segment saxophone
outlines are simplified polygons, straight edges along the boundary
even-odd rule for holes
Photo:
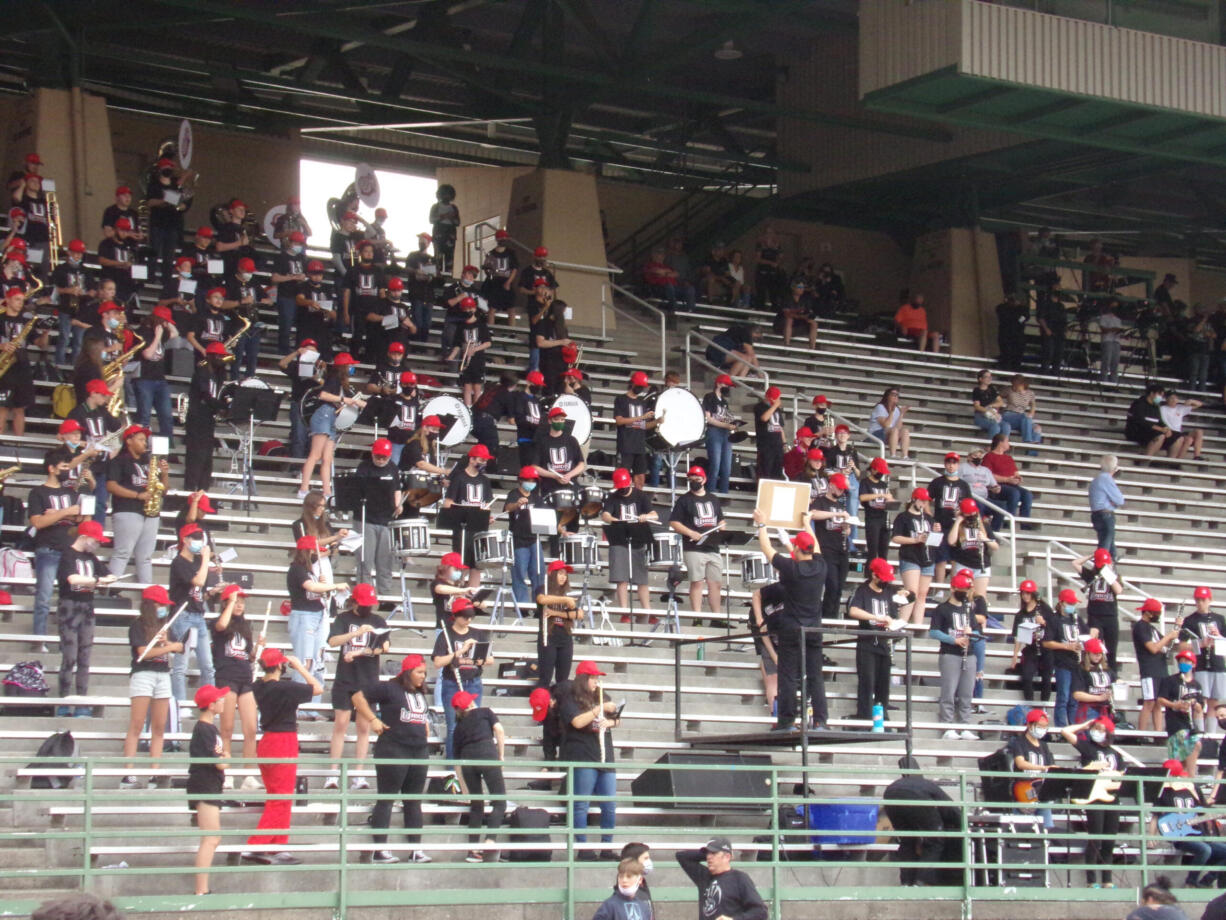
[[[106,405],[107,411],[114,417],[118,417],[127,411],[124,403],[123,368],[139,350],[145,347],[145,340],[133,332],[134,344],[132,348],[113,359],[103,367],[103,378],[113,393]]]
[[[160,517],[166,487],[161,478],[158,459],[155,453],[151,452],[149,459],[149,478],[147,490],[149,495],[144,504],[143,511],[145,517],[150,518]]]
[[[235,347],[252,325],[251,320],[241,313],[237,313],[237,317],[243,326],[223,344],[229,353],[224,360],[227,364],[236,360],[233,353]],[[207,365],[207,359],[198,362],[197,366],[202,367]]]
[[[16,348],[11,352],[0,353],[0,379],[6,374],[17,360],[17,356],[23,349],[31,331],[40,318],[31,306],[31,316],[11,342]],[[26,293],[26,299],[30,298],[45,286],[36,276],[37,285]]]
[[[0,469],[0,488],[7,480],[7,479],[21,470],[21,465],[16,465],[4,469]]]

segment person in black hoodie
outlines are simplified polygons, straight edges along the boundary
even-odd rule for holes
[[[731,867],[733,853],[730,841],[724,837],[713,837],[701,849],[677,851],[676,858],[681,867],[699,889],[699,920],[766,920],[769,912],[753,881],[745,872]]]
[[[920,868],[900,867],[900,882],[903,886],[957,884],[961,873],[958,869],[938,869],[930,864],[938,862],[960,863],[962,859],[961,815],[947,793],[931,780],[912,772],[908,772],[887,786],[883,793],[885,813],[895,831],[918,832],[924,836],[905,836],[897,838],[896,860],[903,862],[922,862],[930,865]],[[907,771],[920,771],[920,766],[914,757],[906,756],[899,760],[899,767]],[[913,804],[929,800],[932,804]]]
[[[1145,393],[1130,404],[1125,423],[1125,437],[1144,448],[1144,455],[1151,458],[1161,450],[1165,450],[1170,458],[1179,458],[1186,449],[1186,438],[1181,434],[1173,431],[1163,423],[1160,410],[1165,394],[1165,389],[1161,384],[1151,383],[1146,388]]]
[[[961,461],[959,454],[951,451],[944,456],[944,474],[933,479],[926,489],[933,504],[933,516],[941,532],[948,533],[952,526],[962,501],[972,497],[970,486],[966,481],[960,478],[958,472]],[[952,557],[952,547],[947,541],[943,541],[934,548],[934,558],[935,568],[933,581],[944,582],[946,566]]]

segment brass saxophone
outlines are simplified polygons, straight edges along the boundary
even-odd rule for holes
[[[124,377],[123,366],[130,361],[133,356],[144,347],[146,343],[138,334],[134,333],[134,344],[132,348],[113,359],[103,367],[103,379],[114,392],[106,404],[107,412],[116,418],[125,413],[123,378]]]
[[[250,319],[241,313],[236,314],[242,326],[237,332],[223,343],[229,353],[224,360],[226,364],[234,361],[235,357],[233,353],[234,348],[239,341],[246,333],[252,324]],[[197,362],[197,367],[205,367],[208,363],[207,359],[203,359]]]
[[[31,317],[23,326],[19,332],[10,342],[16,347],[12,352],[0,353],[0,379],[6,374],[17,360],[17,356],[23,349],[31,331],[40,318],[31,306]],[[36,277],[37,285],[25,294],[28,300],[44,287],[42,281]]]
[[[21,470],[21,465],[16,465],[4,469],[0,469],[0,487],[9,478]]]
[[[159,468],[159,462],[155,453],[151,452],[149,460],[149,480],[147,490],[149,495],[144,504],[143,511],[145,517],[150,518],[160,517],[166,487],[162,481]]]

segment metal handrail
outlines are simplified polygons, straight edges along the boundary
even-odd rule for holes
[[[864,428],[843,416],[833,412],[828,413],[837,423],[845,425],[852,431],[863,435],[863,440],[870,441],[876,444],[879,456],[884,458],[886,447],[884,441],[869,432]],[[794,424],[799,428],[799,397],[796,393],[792,396]]]
[[[1018,581],[1017,546],[1017,522],[1015,516],[988,499],[976,499],[977,503],[1001,514],[1009,522],[1009,546],[1010,576],[1011,584],[1016,585]],[[912,485],[914,489],[918,484],[916,472],[921,468],[932,474],[934,478],[944,475],[944,471],[938,471],[924,463],[915,461],[912,468]]]
[[[1048,603],[1054,607],[1055,601],[1054,586],[1052,576],[1054,570],[1060,578],[1075,583],[1079,577],[1076,573],[1072,573],[1056,570],[1053,563],[1053,547],[1060,549],[1074,560],[1081,557],[1075,550],[1055,539],[1050,539],[1045,546],[1046,575]],[[1152,595],[1121,576],[1117,569],[1116,573],[1120,584],[1143,599],[1150,599]],[[1124,615],[1134,621],[1140,619],[1133,611],[1123,610]]]
[[[624,288],[609,281],[602,284],[601,305],[601,339],[607,340],[606,310],[611,310],[618,315],[631,321],[654,334],[657,330],[654,326],[623,307],[618,306],[610,293],[610,289],[618,292],[635,303],[640,307],[656,317],[660,339],[660,356],[659,365],[661,376],[667,372],[667,315],[656,307]]]
[[[599,266],[568,262],[564,262],[549,258],[548,264],[563,269],[604,275],[615,274],[622,274],[623,270],[617,266],[609,265]],[[532,253],[534,248],[528,246],[514,237],[508,234],[508,240],[520,249],[527,253]],[[482,221],[472,226],[489,229],[496,232],[502,228],[498,227],[487,221]],[[478,244],[478,252],[484,252]]]
[[[696,362],[712,371],[718,375],[726,373],[724,369],[707,360],[704,355],[695,352],[691,346],[691,338],[696,338],[701,342],[718,348],[722,347],[712,339],[693,329],[689,329],[686,334],[684,349],[686,358],[686,384],[688,389],[693,389],[691,367],[691,362]],[[769,372],[759,367],[757,376],[740,376],[732,378],[746,387],[749,392],[763,396],[770,385]],[[756,387],[754,383],[761,383],[761,388]]]

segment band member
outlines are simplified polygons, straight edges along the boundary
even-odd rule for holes
[[[609,581],[615,584],[617,606],[627,607],[629,603],[629,588],[633,584],[637,589],[641,613],[636,622],[647,622],[646,612],[650,610],[650,588],[647,567],[647,548],[651,539],[651,532],[648,522],[658,521],[658,514],[653,510],[650,496],[634,484],[629,470],[620,467],[612,473],[613,490],[606,498],[600,513],[609,547]],[[622,616],[622,622],[630,622],[630,614]]]
[[[247,213],[247,206],[240,200],[236,198],[230,201],[228,207],[229,220],[220,227],[216,236],[215,251],[222,256],[225,277],[233,276],[238,270],[238,262],[244,258],[254,259],[256,254],[244,224]]]
[[[86,270],[83,260],[86,249],[83,240],[73,239],[67,244],[65,260],[58,265],[51,276],[51,284],[56,294],[56,307],[59,314],[59,334],[56,345],[55,359],[57,364],[70,363],[79,351],[87,324],[81,322],[77,317],[85,299],[96,295],[96,283],[91,273]]]
[[[193,323],[186,333],[186,339],[196,351],[199,358],[206,358],[206,348],[212,343],[223,344],[227,337],[227,331],[232,321],[232,312],[225,307],[226,291],[225,287],[214,287],[206,293],[204,306],[197,314]]]
[[[920,766],[914,757],[906,756],[899,760],[899,768],[910,771],[891,783],[882,793],[884,813],[896,831],[913,832],[896,838],[898,844],[897,861],[905,863],[922,863],[924,867],[899,867],[900,881],[904,886],[917,884],[929,885],[956,884],[959,871],[955,866],[962,864],[965,858],[961,811],[938,784],[919,774]],[[939,869],[936,863],[956,864]]]
[[[756,403],[753,410],[755,422],[755,437],[757,449],[757,472],[760,479],[783,479],[783,469],[782,465],[784,453],[783,438],[785,415],[781,408],[782,393],[778,387],[772,386],[766,390],[764,399]]]
[[[133,195],[131,188],[126,185],[119,185],[115,191],[115,201],[105,209],[100,223],[106,237],[122,236],[126,239],[136,240],[137,235],[133,228],[137,227],[138,215],[137,210],[132,207]],[[119,220],[126,218],[129,222],[129,226],[121,230],[118,225]]]
[[[518,292],[530,299],[536,296],[537,282],[542,279],[551,292],[558,288],[557,280],[553,273],[548,267],[549,250],[543,246],[539,246],[533,251],[533,262],[519,274],[518,283]]]
[[[140,365],[139,375],[134,383],[137,397],[136,423],[145,428],[150,426],[155,408],[158,421],[158,433],[170,442],[173,438],[174,415],[169,385],[166,379],[166,358],[168,343],[178,339],[179,335],[170,308],[158,305],[142,323],[138,334],[146,344],[138,354]]]
[[[670,514],[669,527],[682,536],[683,559],[689,584],[691,609],[696,618],[700,612],[704,583],[707,589],[709,610],[715,617],[723,618],[721,593],[722,567],[718,548],[727,523],[724,517],[720,500],[706,490],[707,476],[702,467],[695,465],[689,468],[687,475],[688,491],[678,496]]]
[[[825,588],[823,596],[823,617],[832,619],[838,616],[843,590],[851,562],[846,541],[851,528],[847,521],[849,516],[846,506],[846,497],[849,486],[846,477],[840,473],[834,473],[827,481],[826,493],[811,502],[808,516],[812,522],[821,554],[825,562]]]
[[[796,431],[793,446],[783,456],[782,468],[785,477],[790,480],[796,481],[804,478],[803,473],[808,454],[811,448],[815,447],[815,433],[807,427],[802,427]]]
[[[457,230],[461,223],[460,212],[454,202],[455,188],[448,184],[441,184],[436,193],[436,202],[431,206],[429,214],[436,257],[439,263],[441,272],[446,275],[451,274],[453,262]]]
[[[342,755],[345,739],[354,710],[353,694],[378,683],[380,657],[390,650],[386,620],[375,612],[379,602],[373,585],[361,583],[354,586],[351,605],[333,621],[327,642],[329,647],[337,650],[336,672],[332,688],[333,726],[330,744],[330,755],[334,761]],[[359,714],[356,720],[356,738],[354,756],[357,761],[365,761],[369,749],[370,721]],[[370,789],[365,777],[353,776],[350,781],[351,790]],[[325,789],[337,789],[339,785],[335,762],[332,773],[325,783]]]
[[[564,735],[559,756],[562,760],[592,764],[574,770],[573,827],[587,829],[590,795],[600,796],[602,843],[607,847],[611,841],[616,819],[616,776],[612,730],[620,725],[618,706],[601,691],[598,679],[606,675],[592,661],[583,661],[576,667],[575,678],[566,690],[559,693],[559,713]],[[584,860],[611,857],[583,847],[577,858]],[[575,833],[575,845],[586,844],[586,833]]]
[[[96,554],[100,546],[111,541],[103,535],[102,525],[89,519],[78,526],[77,538],[62,552],[57,569],[58,594],[57,620],[61,649],[61,661],[58,678],[59,697],[66,697],[74,692],[81,697],[88,696],[91,656],[95,630],[94,593],[97,588],[111,584],[115,579],[112,575],[99,575],[103,568]],[[74,711],[68,705],[59,705],[56,711],[57,716],[92,717],[92,706],[78,705]]]
[[[1120,827],[1120,813],[1115,809],[1091,808],[1084,811],[1086,837],[1084,858],[1088,885],[1094,888],[1113,887],[1111,866],[1115,864],[1115,837]],[[1115,728],[1115,722],[1106,714],[1061,729],[1062,738],[1077,750],[1080,768],[1097,772],[1107,771],[1121,773],[1121,757],[1113,748]],[[1111,799],[1095,800],[1102,805]]]
[[[183,234],[183,212],[179,207],[182,194],[182,182],[193,175],[189,170],[181,176],[170,159],[161,157],[155,165],[153,174],[146,190],[144,205],[149,209],[149,243],[153,251],[152,267],[157,277],[166,278],[169,274],[176,247]]]
[[[253,759],[257,756],[257,709],[254,694],[254,678],[253,663],[258,660],[265,644],[264,634],[254,638],[250,620],[246,616],[246,594],[238,584],[228,584],[221,589],[222,608],[211,629],[212,656],[215,678],[226,690],[219,718],[223,757],[230,758],[236,711],[240,721],[242,733],[242,758]],[[250,775],[243,782],[243,789],[257,789],[258,785]]]
[[[961,501],[951,527],[946,534],[952,560],[961,568],[970,569],[974,580],[974,597],[985,597],[990,579],[992,553],[998,550],[999,546],[989,525],[980,513],[978,503],[973,499],[968,498]]]
[[[940,698],[939,703],[939,721],[952,726],[944,732],[943,738],[947,740],[977,740],[978,735],[970,730],[957,731],[951,723],[967,724],[970,720],[973,690],[976,677],[976,659],[971,647],[976,631],[970,600],[973,579],[959,572],[950,580],[951,590],[949,597],[932,611],[928,636],[939,641]]]
[[[127,306],[136,289],[132,276],[132,266],[138,262],[138,254],[134,244],[134,223],[127,217],[121,217],[114,223],[114,234],[103,239],[97,247],[101,278],[115,282],[117,301]]]
[[[33,614],[34,651],[47,653],[45,642],[51,601],[59,560],[72,538],[72,530],[80,520],[80,505],[76,490],[65,481],[71,470],[72,453],[65,447],[60,446],[44,454],[43,469],[46,477],[43,483],[32,487],[27,495],[27,517],[34,534],[34,565],[36,581]]]
[[[358,228],[359,216],[354,210],[346,210],[341,217],[339,230],[333,229],[330,240],[330,250],[337,280],[342,282],[350,267],[356,263],[356,248],[363,238],[363,234]],[[352,201],[353,208],[358,205],[355,197]]]
[[[1158,702],[1158,691],[1167,676],[1167,651],[1171,644],[1177,641],[1182,631],[1184,621],[1182,617],[1176,617],[1173,628],[1164,634],[1160,625],[1163,609],[1162,603],[1155,598],[1147,598],[1139,608],[1140,618],[1132,626],[1132,638],[1141,680],[1140,684],[1142,703],[1141,711],[1138,721],[1138,730],[1164,731],[1164,711]]]
[[[341,352],[327,368],[325,379],[318,394],[318,405],[306,419],[311,437],[309,454],[303,464],[298,498],[303,498],[310,489],[315,467],[319,465],[325,498],[332,496],[333,472],[333,457],[338,434],[335,423],[338,411],[343,407],[365,408],[366,403],[357,394],[351,383],[356,361],[348,352]]]
[[[1218,702],[1226,698],[1226,657],[1221,653],[1226,647],[1226,623],[1221,615],[1211,612],[1212,592],[1207,586],[1198,586],[1194,591],[1195,611],[1184,620],[1182,636],[1186,639],[1195,638],[1184,646],[1197,654],[1195,677],[1205,697],[1204,710],[1207,714],[1215,710]],[[1218,646],[1220,640],[1224,645]]]
[[[736,384],[728,374],[720,374],[715,381],[713,390],[703,397],[702,405],[707,425],[706,432],[706,444],[712,489],[718,495],[725,496],[729,494],[733,459],[731,434],[744,423],[734,418],[728,400],[731,388]]]
[[[35,395],[33,371],[30,361],[28,346],[35,345],[42,350],[46,348],[47,332],[32,330],[28,333],[23,332],[34,316],[32,310],[26,310],[25,295],[19,288],[9,288],[5,293],[4,311],[0,318],[0,354],[13,363],[0,379],[0,435],[7,433],[10,417],[14,436],[23,437],[25,433],[26,409],[34,405]]]
[[[274,239],[280,241],[288,239],[293,240],[296,233],[303,235],[304,240],[312,235],[311,227],[301,210],[301,200],[299,196],[289,196],[286,200],[285,210],[273,219]]]
[[[1175,655],[1179,673],[1168,675],[1158,688],[1158,704],[1164,708],[1168,756],[1182,762],[1189,776],[1195,776],[1200,749],[1204,712],[1204,695],[1194,676],[1196,657],[1190,650],[1181,650]]]
[[[859,483],[858,490],[853,486],[850,493],[858,496],[859,505],[863,512],[866,534],[865,542],[867,558],[887,558],[891,539],[891,534],[886,507],[893,499],[888,479],[890,470],[885,458],[877,457],[870,462],[866,478]],[[836,465],[839,457],[837,444],[835,450]],[[854,530],[851,536],[854,540]]]
[[[95,482],[90,465],[102,451],[85,443],[82,426],[75,419],[69,418],[63,421],[57,429],[56,438],[57,443],[68,452],[69,459],[67,468],[61,478],[61,484],[76,492],[93,491]]]
[[[235,359],[231,368],[232,379],[239,379],[245,366],[245,376],[255,376],[257,368],[263,323],[259,315],[259,307],[271,305],[271,298],[262,286],[253,282],[255,266],[254,259],[245,257],[238,260],[235,273],[228,277],[225,297],[221,307],[235,316],[242,316],[251,324],[233,346]]]
[[[440,338],[440,355],[450,360],[455,360],[450,357],[455,350],[460,328],[467,319],[462,303],[465,298],[475,299],[478,290],[475,285],[478,269],[470,265],[463,268],[459,280],[447,286],[444,290],[442,298],[445,309],[443,329]]]
[[[944,456],[944,474],[934,478],[927,488],[933,505],[933,515],[940,532],[948,534],[962,501],[972,497],[969,484],[959,477],[960,457],[957,453],[951,451]],[[944,580],[946,567],[952,555],[952,545],[946,540],[942,540],[934,549],[934,579],[939,582]]]
[[[531,508],[544,508],[538,488],[539,474],[534,466],[525,466],[520,469],[516,488],[511,490],[505,498],[502,510],[508,517],[513,546],[512,591],[517,606],[517,616],[522,617],[523,608],[531,608],[534,598],[540,593],[542,578],[540,554],[536,536],[531,529]]]
[[[1168,815],[1202,811],[1206,808],[1205,802],[1193,780],[1193,776],[1177,758],[1164,761],[1163,766],[1167,771],[1168,777],[1157,797],[1147,831],[1152,836],[1159,835],[1159,822]],[[1213,876],[1221,873],[1201,872],[1203,867],[1226,867],[1226,843],[1207,836],[1183,836],[1171,841],[1175,849],[1185,856],[1190,869],[1185,880],[1185,887],[1213,887],[1215,880]]]
[[[475,694],[461,690],[452,696],[450,703],[455,712],[456,722],[454,753],[462,761],[503,761],[505,757],[505,731],[492,709],[480,707]],[[468,827],[473,831],[479,831],[484,821],[486,829],[484,849],[472,848],[465,857],[466,862],[498,862],[499,854],[495,848],[495,830],[503,825],[506,802],[494,799],[488,817],[485,813],[485,802],[482,796],[483,787],[487,787],[492,795],[503,796],[507,790],[501,765],[482,766],[465,764],[462,768],[463,786],[471,797],[468,816]],[[481,841],[481,833],[470,833],[468,842],[476,848]]]
[[[459,382],[462,386],[464,403],[470,407],[481,397],[486,371],[486,351],[493,346],[491,334],[485,317],[478,312],[476,301],[470,297],[461,299],[461,306],[466,318],[460,329],[453,355],[447,360],[454,360],[454,355],[458,353],[460,358]]]
[[[584,472],[586,465],[578,442],[573,435],[566,433],[566,411],[556,406],[548,411],[549,434],[538,441],[535,466],[541,477],[541,489],[545,497],[560,489],[569,487],[576,478]],[[565,522],[559,519],[559,533],[569,532],[568,528],[573,521]]]
[[[412,322],[416,332],[410,336],[411,340],[421,343],[428,342],[434,296],[433,284],[437,273],[437,265],[427,250],[433,240],[429,233],[419,233],[417,237],[418,250],[409,254],[405,261],[405,268],[408,278],[408,288],[407,293],[410,301]]]
[[[163,492],[168,488],[168,463],[165,457],[158,458],[157,469],[151,468],[152,456],[148,448],[149,429],[134,424],[123,433],[124,448],[110,464],[107,487],[112,496],[112,525],[115,536],[115,546],[109,561],[109,573],[117,577],[123,574],[130,558],[134,561],[136,580],[143,584],[153,583],[152,556],[155,547],[161,507],[150,509],[148,505],[156,477]]]
[[[196,869],[208,869],[211,865],[215,851],[221,840],[220,836],[206,833],[220,831],[220,800],[193,800],[190,796],[199,795],[217,796],[221,794],[224,785],[226,764],[222,762],[222,738],[214,723],[222,707],[228,689],[203,684],[195,693],[194,702],[200,712],[189,743],[189,756],[193,762],[189,765],[186,787],[188,797],[188,809],[196,812],[196,826],[207,834],[201,837],[195,862]],[[195,892],[197,896],[209,894],[208,872],[198,872],[195,878]],[[216,761],[211,763],[204,760],[211,757]]]
[[[363,542],[357,574],[359,582],[368,582],[373,568],[379,595],[391,595],[395,589],[393,578],[396,568],[389,525],[403,510],[404,494],[401,489],[399,470],[391,463],[392,445],[388,439],[380,438],[375,441],[370,450],[370,457],[362,460],[354,475],[362,482],[365,505],[363,517]]]
[[[399,375],[394,393],[389,400],[388,427],[388,438],[393,444],[392,462],[400,467],[404,446],[420,425],[420,400],[418,394],[418,379],[416,374],[411,371],[403,371]]]
[[[293,795],[296,786],[299,743],[297,731],[298,707],[322,691],[322,687],[295,656],[285,656],[279,649],[269,648],[261,652],[260,662],[263,673],[253,691],[259,712],[261,735],[258,745],[259,767],[264,786],[268,794],[257,828],[260,832],[249,837],[246,845],[264,847],[287,844],[292,812]],[[273,853],[251,850],[240,854],[244,861],[275,865],[296,865],[302,861],[285,850]],[[306,684],[285,678],[289,668],[299,675]]]
[[[566,304],[555,298],[554,292],[543,279],[538,279],[536,296],[530,307],[530,368],[539,368],[546,381],[546,386],[550,392],[556,391],[560,375],[568,368],[562,352],[563,348],[575,345],[568,335],[565,316]]]
[[[1056,691],[1055,724],[1059,728],[1076,721],[1076,704],[1071,696],[1082,650],[1081,637],[1087,633],[1088,627],[1084,627],[1077,615],[1078,596],[1074,590],[1065,588],[1060,593],[1058,607],[1054,610],[1046,628],[1043,646],[1053,652],[1053,666]]]
[[[1076,721],[1081,722],[1101,716],[1113,716],[1112,688],[1115,678],[1114,672],[1108,667],[1105,656],[1105,646],[1099,638],[1091,637],[1084,644],[1080,669],[1075,673],[1072,696],[1076,706]]]
[[[1005,746],[1010,757],[1013,769],[1021,773],[1029,774],[1033,779],[1020,780],[1014,783],[1014,798],[1020,801],[1038,801],[1038,787],[1042,780],[1042,774],[1051,771],[1055,766],[1054,757],[1045,739],[1048,732],[1049,722],[1047,715],[1042,709],[1031,709],[1026,715],[1026,731],[1022,734],[1013,734]],[[1050,830],[1055,826],[1050,808],[1039,808],[1038,813],[1046,829]]]
[[[300,337],[315,340],[322,359],[331,361],[333,336],[337,321],[337,315],[331,290],[323,285],[324,269],[323,263],[312,259],[306,266],[307,281],[300,284],[295,297],[297,308],[295,326]]]
[[[448,471],[434,462],[438,459],[438,440],[442,427],[442,420],[437,416],[432,415],[424,418],[419,426],[404,444],[398,464],[400,469],[405,471],[420,470],[433,476],[442,477],[445,486],[447,483]],[[419,512],[410,507],[408,516],[418,516]],[[393,453],[397,446],[393,443]]]
[[[389,316],[394,316],[396,325],[394,329],[385,329],[387,339],[405,343],[416,339],[417,328],[414,318],[414,311],[411,302],[404,300],[405,284],[401,278],[393,276],[387,279],[386,294],[390,311]],[[385,323],[390,323],[391,319],[385,319]]]
[[[301,285],[307,281],[305,249],[306,236],[300,231],[295,230],[276,235],[282,242],[283,249],[275,256],[271,276],[272,283],[275,287],[278,322],[278,350],[282,353],[288,351],[293,340],[294,325],[297,314],[297,296]],[[284,227],[285,215],[278,217],[278,222]]]
[[[636,371],[631,376],[626,392],[615,399],[613,408],[615,424],[617,428],[617,452],[619,465],[627,470],[633,478],[635,488],[641,490],[644,486],[647,467],[646,433],[649,422],[655,418],[654,411],[648,409],[645,398],[649,383],[648,375],[643,371]]]
[[[197,311],[202,309],[207,291],[220,283],[221,275],[210,270],[210,262],[217,262],[219,268],[221,261],[213,247],[214,239],[214,229],[206,224],[195,231],[193,241],[182,249],[180,256],[190,259],[192,264],[191,277],[195,282],[194,304]]]
[[[94,481],[95,509],[94,520],[101,524],[105,521],[109,496],[106,486],[108,459],[118,453],[119,445],[109,449],[100,448],[99,443],[109,435],[120,430],[122,423],[118,418],[110,414],[106,407],[111,394],[104,379],[95,379],[87,382],[85,398],[70,412],[68,420],[76,423],[82,431],[89,449],[94,452],[89,471]]]
[[[1114,571],[1110,551],[1104,548],[1095,551],[1092,555],[1075,560],[1074,565],[1086,586],[1087,606],[1087,621],[1106,645],[1109,666],[1118,673],[1117,654],[1119,629],[1118,612],[1118,597],[1123,589],[1122,583]]]
[[[328,549],[321,546],[316,536],[304,534],[296,539],[286,577],[286,589],[290,599],[289,632],[294,652],[302,657],[308,670],[315,671],[320,662],[319,655],[325,641],[324,628],[326,609],[331,603],[331,594],[343,588],[343,584],[333,581],[332,570],[327,557]],[[315,702],[320,691],[315,691]]]
[[[304,460],[307,456],[308,432],[302,414],[302,401],[307,392],[318,385],[317,375],[323,367],[317,341],[307,338],[302,340],[299,347],[279,360],[278,365],[290,380],[290,429],[289,436],[291,457]]]
[[[1043,642],[1048,624],[1054,620],[1050,606],[1039,597],[1037,584],[1032,580],[1024,580],[1019,587],[1020,606],[1016,614],[1011,632],[1014,644],[1010,668],[1019,675],[1023,700],[1033,701],[1037,694],[1040,701],[1046,703],[1050,700],[1053,674],[1053,654],[1051,649],[1044,647]],[[1028,641],[1022,642],[1023,630],[1030,635]]]
[[[363,392],[369,397],[368,404],[380,427],[389,427],[394,416],[393,400],[400,391],[399,378],[406,369],[404,363],[405,345],[398,341],[392,341],[387,344],[384,352],[374,359],[374,367]]]
[[[821,557],[816,540],[810,531],[804,530],[791,539],[791,556],[785,556],[774,549],[761,510],[755,508],[753,515],[760,550],[779,575],[779,581],[784,593],[784,606],[778,617],[778,677],[777,720],[771,731],[795,731],[797,715],[801,713],[801,730],[827,728],[828,717],[821,648],[822,597],[826,578],[826,561]],[[798,693],[808,701],[813,713],[811,724],[807,725],[798,701]],[[804,686],[800,685],[803,655]]]
[[[857,701],[856,719],[872,720],[874,704],[880,705],[884,711],[889,705],[891,654],[891,640],[883,636],[861,636],[856,641]],[[893,590],[894,569],[885,558],[872,558],[868,565],[869,578],[857,588],[850,601],[849,616],[863,624],[860,628],[884,631],[898,628],[898,607]]]
[[[205,361],[194,370],[189,392],[184,441],[184,489],[188,491],[209,490],[213,471],[214,437],[217,415],[223,407],[221,392],[224,383],[226,363],[233,358],[221,342],[212,342],[205,348]]]
[[[162,287],[157,305],[168,309],[177,323],[182,323],[190,329],[192,319],[197,311],[197,303],[203,304],[207,289],[201,289],[193,275],[193,262],[189,256],[182,256],[174,261],[174,271],[166,279]]]
[[[22,234],[28,248],[28,253],[37,254],[37,259],[30,257],[33,266],[40,278],[47,278],[51,255],[50,222],[49,209],[46,196],[42,189],[42,177],[35,172],[26,172],[23,194],[19,205],[24,215],[24,223]]]
[[[538,688],[548,688],[562,684],[569,679],[574,645],[572,633],[576,621],[583,616],[574,598],[568,596],[569,576],[574,569],[558,558],[549,564],[545,578],[545,586],[535,596],[539,629],[537,639]]]
[[[541,426],[545,417],[542,407],[542,401],[545,391],[545,379],[539,370],[530,370],[525,376],[525,389],[516,395],[512,405],[512,411],[517,431],[517,440],[520,466],[535,464],[538,450],[537,444],[544,432]]]
[[[516,315],[515,302],[516,298],[515,283],[519,273],[518,259],[508,244],[509,235],[507,230],[500,229],[495,232],[495,246],[486,254],[482,268],[485,275],[485,280],[482,286],[482,293],[489,305],[491,325],[498,310],[506,312],[508,325],[514,325]]]
[[[375,360],[386,352],[386,344],[389,339],[383,324],[384,318],[393,312],[386,296],[386,279],[383,272],[374,262],[374,244],[368,240],[362,240],[357,247],[359,261],[349,268],[341,288],[341,326],[354,329],[354,348],[369,360]]]
[[[481,701],[483,669],[493,666],[494,658],[489,651],[490,644],[488,631],[470,626],[476,609],[468,597],[457,597],[452,599],[443,631],[438,634],[432,651],[432,660],[439,673],[443,699],[448,701],[455,693],[466,690]],[[446,717],[447,727],[446,756],[449,762],[454,758],[455,712]]]
[[[215,563],[214,553],[207,534],[196,524],[188,524],[179,530],[178,551],[171,561],[169,580],[169,595],[174,606],[184,608],[173,626],[171,636],[175,641],[185,641],[189,633],[194,633],[194,645],[202,681],[212,684],[214,677],[211,636],[206,620],[210,602],[221,590],[222,567]],[[188,657],[186,653],[176,657],[173,662],[171,676],[172,688],[175,698],[180,701],[186,699]]]
[[[370,825],[378,831],[374,836],[375,843],[385,843],[395,795],[407,796],[403,801],[403,820],[410,844],[420,845],[422,821],[421,795],[426,787],[429,750],[429,699],[426,692],[426,665],[421,654],[411,654],[402,659],[398,676],[386,681],[374,681],[352,695],[353,708],[357,716],[367,722],[378,736],[374,751],[377,791],[380,797],[371,812]],[[398,863],[400,859],[389,850],[377,850],[370,857],[374,863]],[[410,862],[427,863],[432,860],[422,849],[415,849],[410,856]],[[372,706],[378,709],[377,718]]]
[[[443,503],[444,511],[455,508],[448,516],[452,523],[452,551],[460,554],[462,560],[475,560],[474,541],[477,534],[488,530],[489,520],[489,510],[493,500],[493,494],[490,482],[484,471],[492,456],[484,445],[478,444],[469,449],[464,467],[457,466],[452,473]],[[473,566],[469,574],[469,588],[475,588],[480,585],[481,571]]]

